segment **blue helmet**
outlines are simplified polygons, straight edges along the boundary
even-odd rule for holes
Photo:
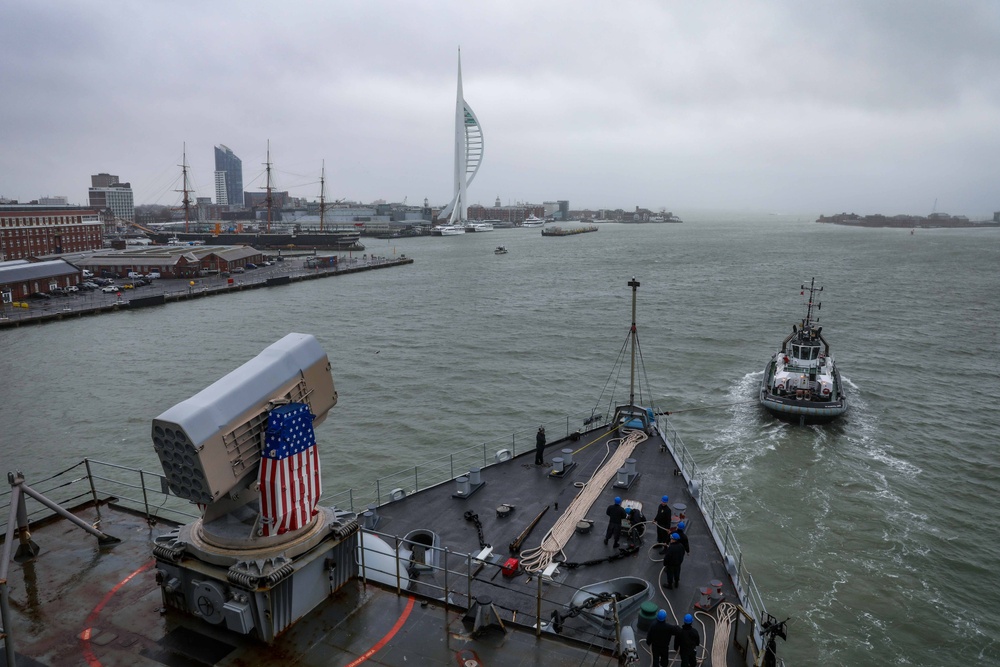
[[[632,508],[630,507],[625,508],[625,514],[630,514],[632,510]]]
[[[683,522],[679,522],[677,526],[678,529],[683,530],[685,529],[685,522],[681,521]]]
[[[657,613],[656,617],[658,621],[665,621],[667,617],[666,611],[664,609],[660,609]]]
[[[621,498],[619,497],[615,497],[614,499],[614,503],[616,504],[620,504],[621,502]]]
[[[691,614],[686,614],[684,617],[684,624],[690,624],[693,622],[693,618]]]
[[[666,495],[665,495],[661,497],[661,502],[665,504],[668,503],[669,499],[670,498]]]
[[[676,541],[680,539],[680,537],[678,533],[672,533],[670,537],[671,537],[671,539]]]

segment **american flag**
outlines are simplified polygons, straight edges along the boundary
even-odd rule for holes
[[[320,464],[313,427],[313,417],[307,405],[300,403],[291,403],[273,409],[269,414],[258,480],[260,489],[262,532],[264,536],[278,535],[305,526],[316,512],[316,507],[321,494]]]

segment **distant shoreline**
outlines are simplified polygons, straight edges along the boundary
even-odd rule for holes
[[[886,216],[877,214],[864,216],[843,213],[838,215],[828,216],[821,215],[815,222],[861,227],[890,228],[963,228],[1000,227],[1000,221],[973,221],[964,216],[953,216],[945,214],[932,214],[928,217],[907,215]]]

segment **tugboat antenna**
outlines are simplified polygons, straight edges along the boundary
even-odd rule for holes
[[[803,323],[803,329],[807,328],[813,321],[812,316],[812,312],[814,304],[814,293],[823,291],[823,287],[815,288],[815,278],[813,277],[810,284],[809,291],[809,295],[807,311],[807,315]],[[816,303],[815,305],[817,310],[821,309],[821,303]],[[800,288],[804,294],[805,289],[804,283]],[[818,321],[818,316],[815,320]]]
[[[630,332],[631,350],[630,385],[629,406],[634,408],[635,366],[636,340],[637,335],[636,320],[636,311],[637,289],[641,284],[634,277],[627,283],[632,289],[632,319]]]

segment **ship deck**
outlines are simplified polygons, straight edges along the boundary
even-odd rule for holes
[[[467,497],[455,497],[455,482],[436,485],[378,507],[376,529],[358,534],[362,542],[380,534],[390,544],[413,530],[429,529],[439,537],[441,568],[418,574],[406,588],[352,580],[268,646],[163,606],[151,552],[151,539],[176,527],[168,521],[150,523],[142,516],[109,503],[100,507],[100,529],[123,540],[112,547],[99,547],[95,539],[61,518],[32,524],[32,537],[42,550],[32,562],[10,564],[10,634],[19,665],[274,665],[490,665],[616,664],[614,631],[601,631],[578,616],[566,619],[562,633],[535,630],[539,601],[544,625],[554,609],[566,614],[568,600],[583,586],[623,576],[641,577],[651,584],[656,607],[666,609],[672,623],[691,612],[703,641],[699,657],[712,647],[719,605],[700,612],[701,589],[718,580],[725,600],[740,604],[710,526],[688,493],[688,483],[669,449],[656,435],[638,446],[633,456],[638,474],[628,489],[615,488],[613,477],[585,516],[595,522],[589,534],[574,533],[564,549],[566,561],[591,564],[574,568],[560,566],[550,579],[520,573],[508,579],[498,565],[511,556],[508,547],[545,506],[549,507],[522,545],[536,547],[579,492],[577,484],[588,479],[618,443],[614,432],[602,428],[549,444],[546,461],[571,448],[576,465],[561,479],[551,476],[551,465],[533,465],[533,451],[481,469],[482,487]],[[608,520],[604,512],[615,496],[642,503],[643,512],[651,521],[662,494],[685,505],[691,551],[684,561],[679,588],[664,591],[652,525],[635,553],[607,561],[620,552],[602,543]],[[476,632],[465,611],[471,600],[490,597],[505,629],[492,625]],[[494,554],[481,568],[472,558],[482,549],[476,525],[465,518],[468,511],[478,515],[484,543],[492,544]],[[724,664],[737,666],[752,661],[729,642]],[[96,509],[91,503],[73,511],[87,523],[97,523]],[[638,625],[635,611],[621,617],[621,625]],[[515,509],[502,519],[496,509],[505,503]],[[648,653],[640,645],[640,664],[648,664]]]

